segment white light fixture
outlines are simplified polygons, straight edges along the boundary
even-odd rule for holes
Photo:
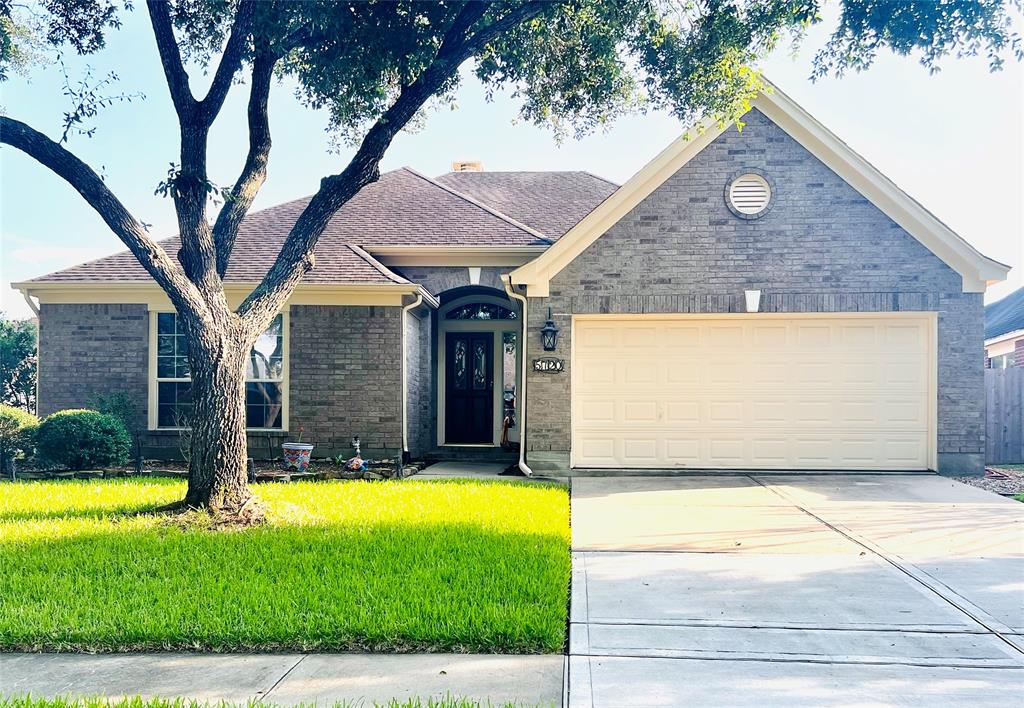
[[[745,298],[746,310],[748,313],[755,312],[759,312],[761,294],[762,290],[744,290]]]

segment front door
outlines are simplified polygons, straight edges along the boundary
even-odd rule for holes
[[[446,336],[445,367],[445,443],[450,444],[493,444],[493,344],[494,334],[490,332],[448,332]]]

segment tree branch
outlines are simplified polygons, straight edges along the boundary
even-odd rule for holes
[[[0,115],[0,142],[17,148],[48,168],[72,186],[101,217],[108,226],[128,248],[159,285],[163,288],[178,309],[199,315],[207,310],[203,297],[185,275],[180,265],[173,261],[159,244],[152,240],[141,223],[130,213],[92,169],[67,149],[25,123]]]
[[[253,61],[250,95],[248,105],[249,148],[246,161],[229,197],[218,215],[213,231],[216,250],[217,272],[223,279],[239,227],[266,178],[268,159],[272,144],[268,116],[268,100],[274,67],[278,59],[268,48],[262,48]]]
[[[230,88],[234,76],[241,66],[244,50],[252,28],[255,12],[255,3],[251,0],[241,0],[223,53],[206,96],[199,104],[201,117],[206,125],[211,125],[219,113]]]
[[[455,73],[464,61],[506,31],[534,17],[553,4],[546,2],[527,2],[467,37],[466,33],[491,6],[487,3],[470,3],[463,6],[446,35],[433,62],[408,86],[403,87],[396,100],[368,131],[355,155],[341,173],[323,178],[319,189],[291,229],[277,258],[260,284],[239,307],[238,314],[250,328],[264,328],[284,303],[304,274],[314,266],[313,249],[332,216],[363,187],[379,178],[379,163],[394,137],[422,107]]]
[[[198,104],[189,87],[189,79],[183,65],[179,46],[174,36],[169,10],[168,0],[148,0],[147,6],[161,62],[175,109],[181,120],[190,119]]]

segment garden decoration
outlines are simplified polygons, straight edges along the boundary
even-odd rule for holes
[[[301,474],[307,470],[314,445],[302,442],[304,427],[300,426],[298,440],[294,442],[286,442],[282,444],[284,465],[285,469],[292,468]]]

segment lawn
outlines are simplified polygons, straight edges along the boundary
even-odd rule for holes
[[[6,483],[0,486],[0,649],[97,650],[188,649],[221,650],[406,650],[532,652],[560,652],[564,641],[570,569],[567,489],[563,487],[512,482],[429,481],[298,483],[259,486],[256,491],[268,508],[268,524],[253,529],[225,531],[140,512],[183,497],[184,484],[175,480],[121,480]]]
[[[6,698],[0,695],[0,708],[233,708],[232,703],[210,703],[177,699],[143,699],[139,697],[113,700],[98,697],[90,698],[60,698],[50,699],[21,696]],[[387,703],[373,703],[372,708],[527,708],[523,705],[481,703],[477,701],[459,698],[429,699],[393,700]],[[336,703],[333,708],[371,708],[369,704],[361,701],[354,703]],[[273,708],[274,704],[260,701],[257,705],[267,708]]]
[[[209,703],[179,699],[143,699],[138,697],[113,700],[102,698],[60,698],[50,699],[22,696],[5,698],[0,695],[0,708],[233,708],[232,703]],[[522,705],[481,703],[477,701],[459,698],[429,699],[393,700],[387,703],[373,703],[372,708],[528,708]],[[336,703],[333,708],[371,708],[369,704],[361,701],[354,703]],[[273,708],[274,704],[261,701],[257,705],[267,708]]]

